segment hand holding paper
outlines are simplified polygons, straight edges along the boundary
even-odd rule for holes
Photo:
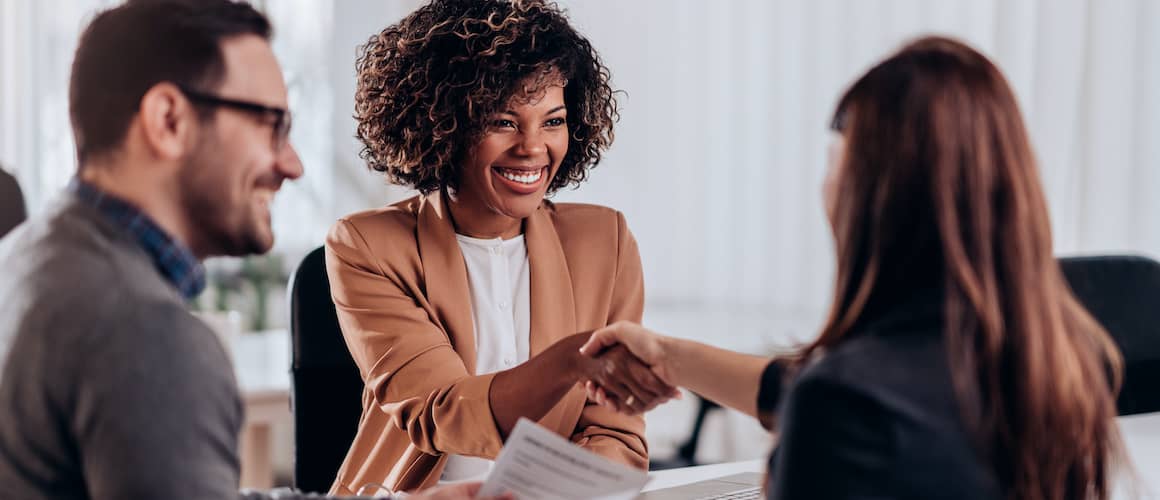
[[[527,419],[521,419],[505,444],[488,479],[478,493],[480,497],[495,496],[509,491],[518,500],[554,499],[572,499],[627,500],[636,496],[648,480],[647,472],[609,461],[578,446]]]

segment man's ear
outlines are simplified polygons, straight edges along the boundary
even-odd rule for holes
[[[168,82],[163,82],[155,85],[148,90],[141,99],[139,111],[140,128],[144,141],[144,146],[161,159],[174,160],[185,156],[193,143],[194,136],[198,131],[198,111],[176,85]]]

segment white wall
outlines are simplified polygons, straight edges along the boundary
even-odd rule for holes
[[[819,201],[828,120],[835,100],[848,83],[902,42],[924,33],[943,33],[962,38],[994,58],[1008,76],[1019,97],[1038,152],[1059,252],[1137,252],[1160,256],[1160,154],[1155,140],[1160,134],[1160,4],[1150,1],[991,1],[857,0],[708,2],[693,0],[639,0],[632,2],[598,2],[568,1],[573,17],[607,58],[617,84],[628,92],[616,146],[589,185],[560,199],[594,200],[623,209],[640,240],[651,305],[736,310],[743,314],[786,315],[816,322],[828,300],[832,270],[830,241]]]
[[[1018,93],[1039,154],[1059,252],[1135,252],[1160,256],[1160,148],[1160,3],[1149,0],[734,0],[569,0],[562,2],[611,67],[615,86],[626,91],[615,145],[581,190],[562,192],[556,199],[602,203],[623,210],[640,242],[651,318],[694,337],[719,322],[711,317],[694,327],[689,321],[667,319],[680,310],[704,319],[704,310],[736,322],[734,336],[809,336],[827,303],[832,271],[830,242],[819,201],[827,123],[835,98],[854,77],[907,39],[926,32],[960,36],[995,58]],[[279,250],[294,258],[320,243],[330,222],[342,214],[399,199],[408,194],[367,170],[358,156],[352,117],[355,48],[372,34],[416,7],[420,0],[269,0],[262,3],[276,24],[276,49],[286,68],[295,120],[293,139],[306,160],[306,177],[286,188],[274,207]],[[0,162],[18,173],[34,213],[66,182],[73,168],[65,101],[67,70],[77,32],[94,9],[109,0],[0,1]],[[771,334],[770,317],[782,322]]]

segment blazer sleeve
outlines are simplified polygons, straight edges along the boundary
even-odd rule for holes
[[[391,424],[407,433],[412,443],[425,453],[436,455],[444,453],[495,458],[503,444],[492,415],[488,394],[494,374],[471,376],[443,330],[420,304],[393,270],[380,268],[366,241],[355,226],[346,220],[340,220],[329,233],[326,245],[326,260],[332,295],[343,334],[366,385],[379,408],[391,416]]]
[[[757,417],[762,426],[771,432],[775,430],[777,408],[780,401],[786,372],[783,361],[774,358],[763,371],[760,383],[757,402]]]
[[[643,416],[626,416],[608,409],[587,400],[571,440],[593,452],[622,463],[644,469],[648,466],[647,446],[644,437],[645,424]],[[643,314],[644,295],[643,274],[637,243],[628,228],[623,214],[617,212],[618,234],[618,249],[616,274],[606,325],[622,320],[640,322]]]

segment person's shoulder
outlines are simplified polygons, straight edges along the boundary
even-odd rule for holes
[[[578,203],[554,203],[546,200],[540,209],[546,212],[561,233],[579,233],[587,235],[607,233],[611,236],[623,231],[627,231],[624,214],[619,211],[609,207],[594,204]]]
[[[83,343],[91,349],[128,350],[146,357],[151,350],[162,353],[187,352],[193,354],[208,354],[214,363],[224,360],[228,362],[224,348],[213,330],[189,311],[184,303],[168,295],[161,294],[147,295],[136,290],[128,296],[113,294],[96,295],[91,302],[93,307],[78,307],[82,314],[71,323],[82,323]]]
[[[227,379],[232,383],[232,368],[222,338],[204,322],[195,316],[181,303],[158,297],[148,301],[141,301],[124,313],[118,327],[131,344],[125,347],[144,350],[143,355],[148,355],[150,350],[157,355],[157,359],[178,360],[184,363],[191,373],[212,376],[208,372],[214,372],[219,375],[230,375]]]
[[[955,397],[946,348],[940,332],[933,330],[918,332],[862,332],[822,355],[818,360],[803,370],[798,379],[799,391],[816,393],[818,389],[834,394],[841,394],[871,401],[876,409],[889,413],[905,414],[913,418],[932,419],[953,418],[955,410]]]
[[[417,218],[422,200],[422,196],[416,196],[385,206],[355,212],[339,218],[334,227],[346,226],[365,234],[413,232],[417,222]]]
[[[623,216],[621,212],[617,210],[606,206],[595,204],[567,202],[561,202],[559,203],[545,200],[540,209],[548,211],[552,216],[558,219],[580,219],[601,220],[606,222]]]
[[[212,337],[213,331],[207,324],[192,313],[185,304],[162,296],[155,296],[148,299],[136,301],[120,313],[127,326],[167,332],[176,332],[178,337],[203,339],[208,333],[216,342],[216,337]]]
[[[772,496],[783,498],[847,498],[855,491],[880,490],[882,478],[891,476],[897,449],[896,414],[865,384],[851,377],[849,372],[833,359],[822,359],[802,370],[789,389],[779,415],[779,447],[771,459],[768,489]]]
[[[874,374],[865,359],[858,355],[858,349],[841,349],[828,352],[819,359],[804,367],[794,380],[787,397],[792,398],[806,396],[821,391],[832,393],[839,392],[850,394],[865,394],[866,390],[874,385],[873,378]]]
[[[411,242],[413,247],[416,239],[419,209],[422,203],[422,196],[416,196],[387,206],[355,212],[339,218],[331,228],[327,236],[326,245],[334,250],[361,248],[394,248]]]
[[[0,266],[24,298],[37,303],[39,307],[50,307],[54,304],[67,309],[70,317],[83,317],[86,310],[100,311],[105,298],[113,297],[112,306],[119,306],[150,299],[157,295],[175,296],[176,291],[168,293],[164,280],[156,271],[147,255],[134,241],[109,226],[95,214],[85,213],[82,207],[51,207],[47,212],[30,220],[0,246]]]
[[[876,358],[864,355],[877,347],[860,342],[849,342],[845,349],[837,349],[826,354],[800,371],[787,391],[782,407],[784,412],[783,431],[808,429],[823,430],[824,439],[836,438],[840,435],[858,440],[875,441],[874,434],[884,433],[893,426],[899,414],[897,390],[890,381],[875,372]],[[897,369],[884,365],[877,365],[877,369]],[[905,372],[904,366],[898,373]]]
[[[48,263],[69,266],[71,260],[107,259],[115,237],[102,230],[101,223],[78,207],[63,203],[56,203],[43,213],[31,218],[4,238],[0,253],[5,265],[12,259],[24,259],[29,264]],[[92,266],[78,264],[70,266],[82,270]],[[103,271],[105,268],[97,268],[93,271]]]
[[[36,327],[23,329],[17,334],[36,349],[60,352],[56,360],[69,375],[62,379],[79,386],[91,387],[112,380],[132,380],[137,383],[137,378],[117,375],[131,372],[145,378],[162,378],[172,383],[209,384],[219,388],[234,385],[233,372],[225,348],[214,331],[190,313],[183,302],[169,294],[148,295],[140,289],[127,288],[112,291],[100,288],[99,284],[85,280],[77,283],[76,289],[62,290],[59,299],[40,297],[35,311],[28,317]]]
[[[847,341],[828,351],[801,370],[787,394],[787,406],[808,407],[812,413],[818,407],[834,409],[848,406],[855,400],[861,406],[879,408],[879,405],[866,404],[880,399],[884,389],[889,390],[891,376],[882,372],[906,368],[897,366],[895,357],[889,347],[872,338],[859,337]]]
[[[809,370],[819,376],[854,384],[863,384],[890,381],[902,381],[913,380],[927,370],[945,366],[946,353],[941,331],[933,327],[919,331],[898,332],[864,331],[856,332],[852,337],[826,352]]]
[[[858,448],[879,457],[889,453],[891,429],[897,416],[887,399],[870,383],[854,378],[853,374],[829,360],[821,360],[803,370],[793,382],[781,407],[780,428],[784,439],[799,446],[794,447],[797,452],[802,452],[800,445],[807,443],[809,447],[823,446],[828,449],[843,450]]]

